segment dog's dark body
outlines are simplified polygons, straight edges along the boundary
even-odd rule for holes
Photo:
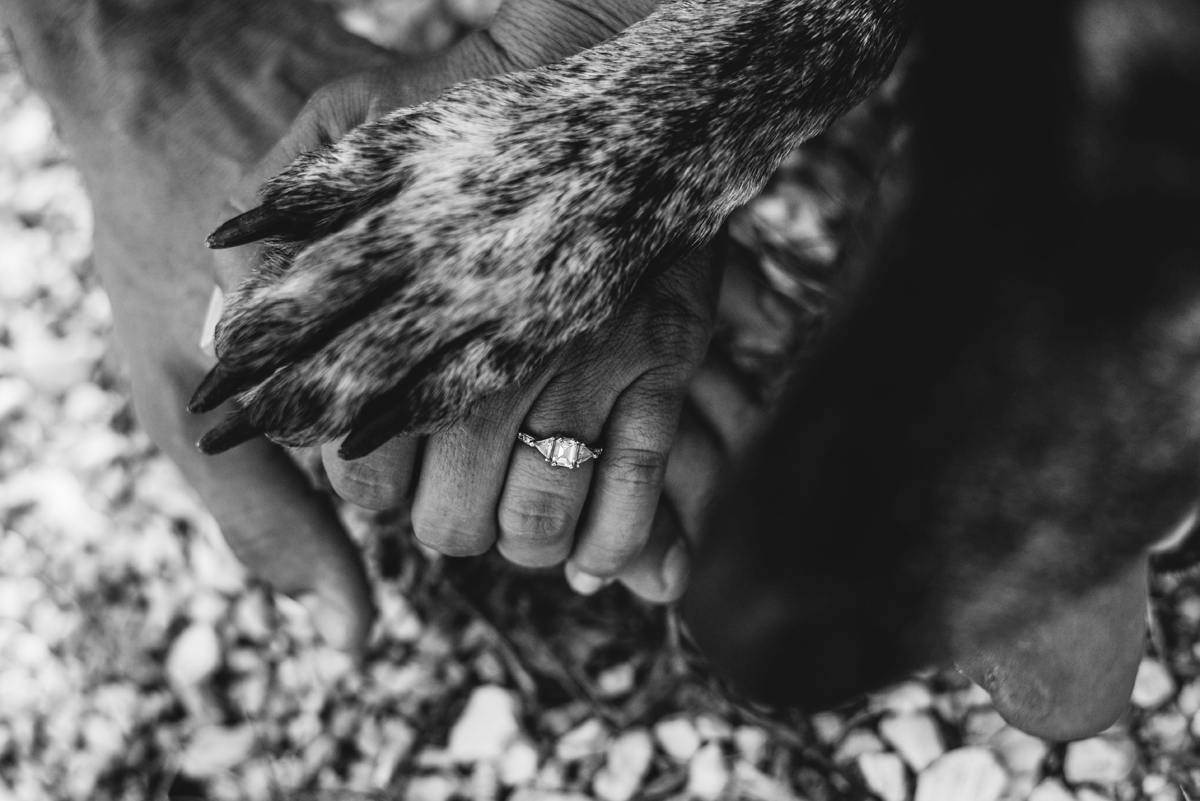
[[[686,610],[701,646],[743,686],[777,701],[815,705],[834,703],[924,663],[954,659],[992,690],[1002,711],[1021,726],[1049,736],[1073,737],[1105,727],[1124,706],[1140,654],[1146,548],[1181,519],[1200,494],[1199,272],[1200,131],[1189,109],[1200,85],[1200,18],[1185,0],[1028,1],[995,10],[981,3],[931,3],[926,57],[917,79],[916,141],[886,235],[857,255],[868,280],[797,385],[702,542]],[[431,430],[461,417],[477,397],[522,379],[564,342],[613,316],[642,277],[707,239],[730,210],[757,189],[789,148],[859,100],[889,69],[907,32],[910,10],[899,0],[671,2],[645,22],[599,48],[542,70],[460,86],[432,104],[398,112],[297,163],[265,188],[262,207],[219,231],[219,246],[273,236],[272,257],[232,298],[217,334],[220,365],[197,396],[203,409],[241,391],[245,410],[206,442],[218,450],[260,432],[297,445],[348,435],[346,453],[363,454],[397,432]],[[838,658],[805,659],[808,644]]]

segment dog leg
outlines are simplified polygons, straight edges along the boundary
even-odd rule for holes
[[[435,431],[461,418],[479,397],[522,381],[569,342],[613,317],[641,280],[705,242],[733,208],[753,195],[796,142],[815,133],[859,100],[889,71],[904,37],[908,17],[904,2],[755,1],[734,2],[672,2],[611,41],[543,69],[456,86],[431,104],[398,111],[355,131],[330,148],[303,156],[264,188],[261,206],[222,226],[209,242],[221,248],[269,237],[272,244],[260,270],[231,295],[217,333],[218,367],[197,393],[192,408],[204,411],[237,394],[244,410],[204,443],[211,452],[233,446],[260,431],[291,445],[309,444],[346,436],[345,455],[363,455],[401,431]]]

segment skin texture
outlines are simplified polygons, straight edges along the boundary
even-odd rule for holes
[[[217,519],[235,552],[250,568],[282,590],[310,602],[318,627],[330,642],[352,650],[364,643],[374,612],[357,549],[341,529],[327,500],[314,493],[283,451],[263,440],[218,457],[202,456],[193,444],[220,414],[190,415],[183,408],[211,361],[195,346],[215,277],[210,253],[202,247],[238,181],[290,131],[295,118],[330,120],[337,113],[364,114],[425,99],[460,80],[556,56],[611,34],[607,26],[624,24],[645,11],[644,4],[628,1],[597,20],[550,1],[506,4],[487,36],[476,35],[443,58],[411,64],[344,32],[325,9],[300,2],[262,4],[169,2],[101,4],[78,0],[4,0],[0,14],[32,85],[50,102],[61,132],[84,176],[96,210],[96,263],[113,303],[117,341],[130,366],[138,419],[158,445],[177,462]],[[660,544],[626,572],[650,597],[679,594],[682,577],[664,587],[658,567],[668,546]],[[324,88],[341,81],[372,89],[361,95]],[[378,483],[360,471],[343,483],[363,487]],[[349,108],[357,98],[385,105]],[[391,472],[388,488],[408,486]]]

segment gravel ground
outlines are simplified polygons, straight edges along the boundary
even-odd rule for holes
[[[514,801],[665,799],[854,799],[945,801],[1149,799],[1171,801],[1200,797],[1200,646],[1200,595],[1186,579],[1156,578],[1150,639],[1128,716],[1103,736],[1065,746],[1049,744],[1005,726],[982,691],[954,673],[927,673],[843,710],[806,717],[752,707],[731,697],[688,650],[670,613],[637,603],[614,586],[587,600],[570,595],[557,575],[518,573],[490,559],[441,560],[413,545],[403,513],[377,514],[343,508],[343,519],[368,552],[382,618],[365,662],[359,667],[317,641],[303,608],[257,583],[236,564],[214,523],[172,466],[139,430],[124,395],[121,369],[106,347],[111,312],[90,265],[90,208],[77,174],[55,140],[46,107],[26,90],[10,59],[0,56],[0,801],[79,799],[507,799]],[[817,329],[840,222],[827,193],[831,181],[853,196],[854,182],[822,168],[839,146],[834,137],[800,152],[761,198],[735,219],[730,258],[776,290],[756,308],[758,327],[727,324],[719,340],[750,368],[769,366]],[[461,26],[416,4],[395,4],[390,17],[346,3],[348,25],[412,47],[446,40]],[[463,19],[478,19],[480,3],[447,3]]]

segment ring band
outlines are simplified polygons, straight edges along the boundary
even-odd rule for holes
[[[599,457],[604,449],[591,447],[582,442],[570,437],[552,436],[544,439],[538,440],[520,431],[517,436],[519,440],[533,448],[543,455],[545,461],[553,467],[561,467],[573,470],[588,461]]]

